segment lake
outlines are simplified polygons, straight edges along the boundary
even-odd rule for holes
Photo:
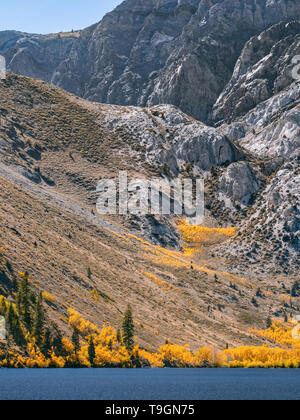
[[[138,370],[122,369],[72,369],[36,370],[32,369],[24,370],[16,370],[0,369],[0,400],[140,400],[270,400],[300,400],[300,370],[269,370],[255,369],[251,370],[233,369],[145,369]]]

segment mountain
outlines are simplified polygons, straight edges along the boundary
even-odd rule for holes
[[[206,126],[171,106],[158,106],[149,108],[123,107],[86,102],[44,82],[9,74],[0,84],[1,98],[0,166],[1,222],[1,292],[10,295],[17,272],[29,271],[33,289],[47,294],[47,314],[68,336],[67,310],[71,307],[97,325],[107,321],[118,328],[128,302],[134,307],[139,342],[146,347],[162,345],[166,339],[179,344],[189,343],[195,349],[200,343],[222,347],[227,343],[235,345],[263,342],[248,333],[249,326],[263,327],[269,315],[281,318],[286,312],[283,296],[297,278],[298,264],[295,239],[286,238],[287,232],[298,228],[294,205],[298,206],[299,169],[293,160],[259,159],[243,151],[217,129]],[[187,174],[193,166],[195,171],[206,175],[207,206],[204,232],[184,226],[180,227],[174,219],[132,216],[128,217],[100,216],[95,211],[97,181],[104,177],[117,178],[119,170],[127,170],[131,178],[159,176],[166,161],[169,165],[169,177]],[[258,234],[258,223],[253,221],[258,212],[276,219],[279,224],[287,223],[285,236],[269,227]],[[244,242],[255,241],[252,254],[246,252]],[[265,207],[276,197],[282,207]],[[288,310],[292,313],[297,310],[296,302]],[[236,226],[237,234],[227,226]],[[284,203],[280,194],[286,194]],[[286,260],[287,251],[291,257]]]
[[[222,262],[219,269],[210,258],[195,263],[195,269],[191,269],[191,257],[181,252],[153,245],[145,240],[145,235],[151,238],[151,231],[144,220],[122,220],[112,217],[105,220],[95,213],[96,187],[99,178],[117,176],[119,169],[127,169],[132,177],[158,174],[157,169],[142,158],[140,136],[161,120],[155,114],[165,113],[166,121],[158,127],[165,130],[175,123],[179,124],[178,130],[190,129],[200,133],[207,128],[171,107],[158,107],[146,109],[117,107],[90,103],[74,97],[43,82],[9,74],[6,80],[0,82],[1,98],[1,211],[1,267],[1,292],[7,295],[12,290],[14,278],[18,272],[26,270],[30,273],[33,289],[48,293],[48,315],[67,333],[68,327],[65,322],[68,306],[76,309],[88,320],[100,325],[103,321],[119,327],[128,302],[134,307],[139,342],[148,347],[163,344],[166,339],[183,344],[187,342],[194,346],[203,343],[218,343],[223,346],[225,342],[241,343],[247,340],[257,344],[257,339],[248,336],[247,329],[252,318],[262,324],[267,315],[263,305],[259,316],[251,312],[251,298],[254,292],[247,281],[224,271]],[[238,301],[233,296],[238,293],[230,288],[230,283],[235,280],[241,283],[241,290],[245,290],[243,309],[232,311]],[[221,136],[215,146],[227,148],[228,158],[236,160],[235,147]],[[130,126],[130,117],[135,125],[139,118],[141,126],[137,136],[131,138],[130,128],[116,126],[124,121]],[[237,318],[225,332],[223,317]],[[278,300],[273,308],[277,312],[282,304]],[[153,219],[152,224],[157,230],[160,224]],[[167,224],[160,236],[166,235]],[[213,151],[214,146],[203,145]],[[207,312],[208,305],[212,305],[211,312]],[[217,284],[215,274],[219,279]]]
[[[105,16],[101,22],[79,32],[67,34],[55,34],[43,36],[9,32],[0,32],[0,53],[6,57],[9,70],[18,74],[41,78],[88,100],[113,104],[147,106],[167,103],[177,106],[185,113],[203,121],[210,120],[212,108],[231,77],[235,64],[247,41],[274,25],[283,22],[300,19],[300,6],[297,0],[151,0],[126,0],[112,12]]]
[[[68,308],[72,308],[97,325],[108,322],[117,328],[129,302],[134,309],[139,343],[148,348],[156,347],[167,341],[199,347],[199,343],[222,348],[226,345],[260,344],[267,341],[252,335],[248,328],[263,328],[268,318],[283,320],[299,313],[299,299],[291,299],[290,291],[299,278],[300,182],[300,83],[292,77],[295,66],[294,57],[300,54],[299,2],[291,0],[181,1],[127,0],[98,24],[79,32],[43,36],[12,32],[0,32],[0,53],[5,55],[10,72],[0,83],[0,188],[1,203],[0,293],[11,297],[18,272],[29,271],[33,289],[47,293],[47,315],[68,335]],[[96,213],[97,183],[102,178],[117,180],[120,171],[126,170],[131,179],[160,177],[166,179],[203,177],[205,181],[205,219],[202,226],[193,227],[174,217],[129,215],[100,215]]]

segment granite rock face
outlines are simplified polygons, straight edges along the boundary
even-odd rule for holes
[[[296,0],[126,0],[112,12],[105,16],[101,22],[77,33],[42,36],[10,32],[0,32],[0,54],[5,55],[9,69],[13,72],[43,79],[89,100],[113,104],[147,106],[168,103],[179,107],[182,111],[203,121],[210,119],[212,107],[231,78],[237,60],[249,39],[276,24],[293,20],[300,19],[300,3]],[[254,89],[260,100],[268,97],[266,86],[258,84]],[[215,114],[219,119],[223,117],[220,102]],[[243,59],[236,77],[243,71]],[[271,33],[269,48],[273,42]],[[290,29],[290,37],[294,30]]]
[[[230,123],[240,118],[260,104],[275,96],[293,84],[294,80],[292,75],[294,66],[293,58],[300,54],[300,22],[294,22],[287,24],[281,23],[270,28],[247,42],[237,62],[231,79],[214,106],[213,116],[213,120],[220,123],[220,121]]]
[[[251,199],[259,190],[260,186],[260,182],[251,166],[245,162],[240,162],[231,164],[223,175],[220,180],[220,194],[231,198],[233,202],[238,202],[246,206],[248,206]]]
[[[299,267],[300,211],[299,196],[300,192],[299,188],[300,184],[299,167],[299,155],[295,154],[284,164],[277,170],[270,182],[265,185],[252,204],[249,217],[241,224],[238,238],[229,245],[220,248],[219,252],[225,254],[229,257],[237,260],[241,263],[237,268],[238,271],[251,269],[253,273],[266,273],[272,271],[276,273],[282,272],[287,273],[299,273]]]
[[[300,86],[297,82],[293,84],[276,95],[258,105],[242,117],[229,124],[223,124],[219,129],[232,140],[236,141],[244,148],[262,158],[267,157],[277,157],[281,156],[288,157],[300,148],[300,125],[299,116],[300,94]]]

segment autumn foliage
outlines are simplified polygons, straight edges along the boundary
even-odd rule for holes
[[[86,320],[76,311],[70,308],[68,321],[71,330],[77,329],[79,336],[79,347],[75,352],[75,345],[67,338],[62,338],[60,353],[53,345],[45,355],[37,344],[35,339],[28,333],[26,335],[26,345],[22,352],[5,351],[0,351],[0,367],[31,368],[95,367],[99,368],[110,367],[133,368],[150,367],[156,368],[169,367],[201,367],[214,363],[212,350],[208,348],[202,348],[194,353],[186,346],[167,344],[159,348],[158,352],[152,352],[142,348],[137,344],[133,343],[133,347],[129,346],[124,339],[116,329],[108,325],[104,325],[101,329],[92,323]],[[93,345],[93,364],[91,364],[90,345],[92,341]]]
[[[67,321],[69,329],[68,337],[64,337],[54,324],[51,331],[47,326],[47,319],[44,309],[43,298],[48,302],[55,302],[55,298],[41,292],[37,293],[29,288],[30,279],[27,273],[19,273],[20,279],[15,296],[15,303],[8,302],[4,296],[0,296],[0,315],[5,316],[6,320],[8,337],[8,345],[0,345],[0,367],[19,368],[62,368],[66,367],[131,368],[151,367],[155,368],[172,367],[192,368],[197,367],[207,367],[252,368],[256,367],[271,368],[293,368],[300,367],[300,339],[293,338],[292,332],[295,325],[291,322],[273,322],[267,330],[250,329],[249,333],[266,341],[265,346],[245,346],[223,350],[214,350],[208,347],[203,347],[193,352],[188,345],[183,346],[167,343],[155,351],[148,350],[137,344],[134,335],[135,328],[132,310],[129,306],[125,313],[122,328],[122,333],[109,325],[98,326],[87,320],[73,308],[69,308]],[[159,287],[167,291],[175,288],[171,284],[148,272],[141,273]]]
[[[181,220],[178,227],[183,237],[183,240],[188,243],[193,243],[212,244],[220,242],[225,239],[235,236],[237,229],[233,227],[227,228],[212,228],[188,224],[186,220]]]
[[[265,330],[261,330],[251,329],[250,332],[254,335],[265,338],[271,343],[264,346],[257,347],[255,346],[246,346],[224,351],[223,356],[223,364],[229,367],[240,367],[249,368],[253,367],[272,368],[291,368],[300,367],[300,340],[293,339],[292,332],[294,326],[291,323],[285,324],[281,322],[274,322],[271,327]],[[272,346],[277,345],[277,347]]]

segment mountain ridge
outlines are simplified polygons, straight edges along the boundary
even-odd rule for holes
[[[235,1],[173,1],[159,2],[152,0],[141,2],[137,0],[126,0],[112,12],[105,16],[101,22],[81,31],[78,36],[59,34],[51,37],[27,36],[4,43],[8,33],[0,33],[0,51],[7,59],[8,69],[16,73],[39,78],[52,83],[88,100],[123,105],[149,106],[165,103],[176,105],[184,112],[203,121],[210,120],[212,108],[230,78],[236,62],[246,42],[253,36],[258,35],[276,23],[300,19],[300,8],[298,2],[293,0],[261,1],[253,2],[249,0]],[[198,89],[198,96],[194,94]]]

